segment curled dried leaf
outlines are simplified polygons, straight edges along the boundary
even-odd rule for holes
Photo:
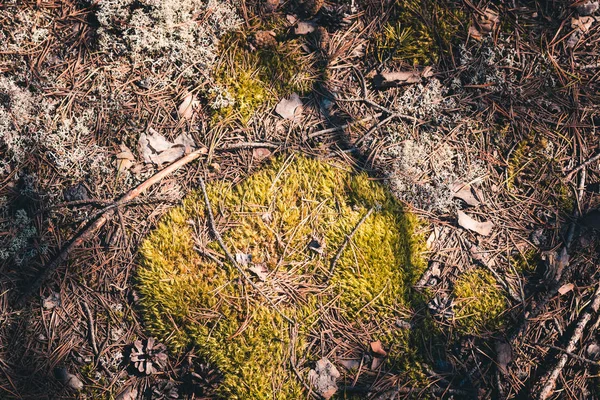
[[[478,221],[469,216],[465,213],[459,210],[458,213],[458,224],[462,227],[466,229],[477,233],[483,236],[489,236],[494,226],[491,221],[481,222]]]

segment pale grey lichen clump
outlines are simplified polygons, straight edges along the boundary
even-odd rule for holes
[[[188,77],[201,76],[216,62],[218,41],[222,35],[238,27],[242,23],[231,0],[104,0],[99,3],[96,15],[101,26],[99,30],[101,48],[116,56],[128,56],[135,62],[145,63],[154,71],[160,71],[165,68],[174,75],[180,75]]]
[[[435,78],[425,85],[419,84],[407,89],[397,101],[396,107],[400,113],[429,122],[418,126],[410,122],[403,122],[388,126],[384,156],[389,162],[388,179],[395,195],[400,199],[420,209],[433,212],[447,212],[456,207],[451,186],[459,182],[471,182],[485,176],[485,168],[481,162],[469,158],[466,153],[467,149],[457,147],[448,141],[442,127],[446,128],[446,133],[453,129],[457,134],[470,128],[470,122],[459,113],[453,110],[457,109],[455,99],[447,96],[444,86]]]
[[[36,142],[39,135],[39,122],[36,117],[39,105],[34,97],[29,91],[18,86],[11,80],[0,75],[0,145],[6,148],[8,157],[4,157],[0,162],[0,177],[9,171],[9,161],[22,162],[32,145]]]

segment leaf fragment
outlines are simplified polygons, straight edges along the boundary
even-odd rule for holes
[[[490,221],[480,222],[467,215],[467,214],[460,210],[458,210],[458,224],[462,227],[466,229],[477,233],[483,236],[489,236],[494,226],[494,224]]]
[[[275,112],[285,119],[294,121],[298,120],[302,112],[302,101],[297,93],[293,93],[288,99],[284,98],[278,103],[275,109]]]

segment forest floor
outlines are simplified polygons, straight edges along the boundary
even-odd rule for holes
[[[198,358],[193,349],[170,355],[157,373],[141,373],[131,353],[149,351],[135,283],[140,245],[162,217],[198,185],[198,176],[208,181],[242,181],[278,155],[302,154],[347,166],[387,185],[399,201],[422,222],[418,234],[426,239],[427,270],[412,286],[429,301],[409,319],[432,318],[440,334],[434,350],[422,356],[420,374],[429,383],[419,387],[388,363],[371,363],[378,351],[365,342],[359,368],[348,368],[339,384],[338,399],[357,391],[359,398],[600,398],[600,272],[597,266],[600,180],[600,146],[595,124],[600,121],[600,4],[596,1],[541,0],[349,1],[252,1],[10,0],[0,2],[0,398],[52,399],[61,398],[216,398],[221,372]],[[501,293],[503,308],[497,310],[491,291]],[[341,371],[344,367],[331,350],[327,355]],[[313,366],[307,365],[298,374],[304,377]],[[305,398],[328,396],[308,391]]]

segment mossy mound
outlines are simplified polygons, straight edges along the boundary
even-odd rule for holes
[[[211,239],[205,219],[205,207],[202,192],[191,193],[181,206],[169,212],[141,247],[141,264],[137,276],[145,324],[150,334],[168,343],[175,352],[192,345],[199,354],[217,366],[225,376],[219,395],[231,399],[284,399],[303,398],[303,387],[289,367],[291,356],[314,361],[322,357],[308,350],[309,336],[331,327],[323,317],[327,310],[349,322],[344,332],[332,332],[343,341],[357,327],[377,326],[371,337],[382,342],[390,352],[387,360],[408,375],[419,380],[418,352],[414,344],[425,334],[397,328],[399,311],[409,309],[414,297],[409,288],[426,267],[421,257],[423,238],[415,233],[416,219],[394,200],[384,187],[363,174],[356,175],[327,163],[299,156],[276,160],[238,185],[217,181],[208,187],[209,198],[224,242],[231,252],[251,261],[244,267],[263,294],[258,294],[228,261],[219,245]],[[328,274],[333,260],[349,234],[358,226],[356,232],[341,255],[332,275]],[[281,314],[296,322],[294,330]],[[264,294],[277,306],[277,311],[265,300]],[[372,214],[359,224],[370,209]]]
[[[429,65],[437,63],[443,55],[448,53],[459,37],[459,32],[465,32],[468,21],[468,16],[461,8],[460,3],[452,0],[397,0],[391,11],[391,17],[379,34],[375,35],[372,46],[372,50],[378,62],[400,60],[416,65]]]
[[[456,282],[454,288],[455,304],[455,313],[458,330],[464,333],[480,335],[489,333],[497,330],[503,326],[504,322],[502,316],[507,308],[507,300],[498,286],[496,280],[490,272],[482,269],[477,269],[467,272],[460,276]]]

